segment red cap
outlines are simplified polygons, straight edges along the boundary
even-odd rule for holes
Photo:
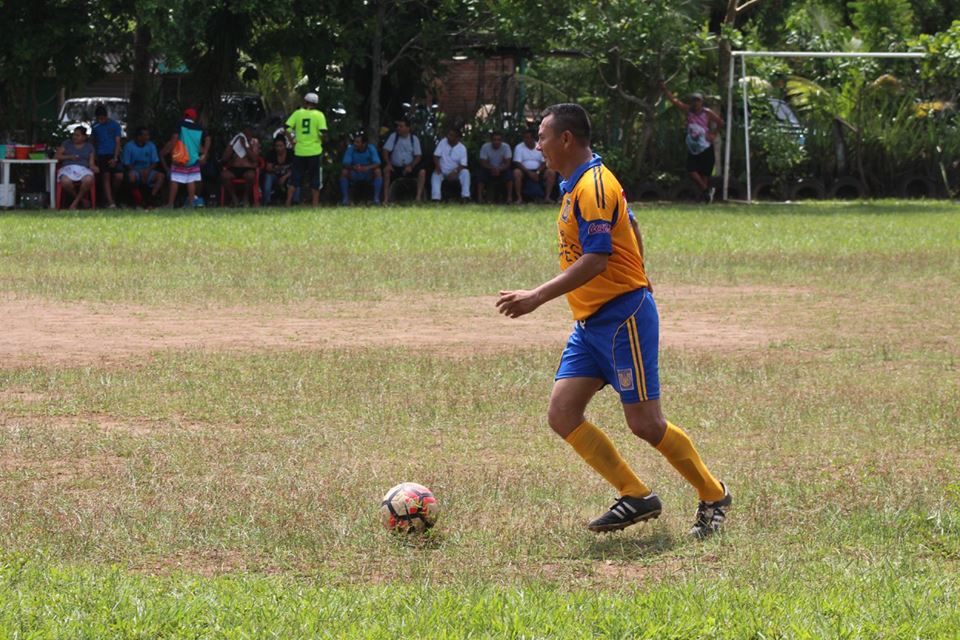
[[[189,119],[194,120],[196,120],[198,116],[196,110],[192,108],[187,108],[184,112],[184,116]]]

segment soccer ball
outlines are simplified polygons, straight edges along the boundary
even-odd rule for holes
[[[385,528],[391,531],[408,533],[421,532],[433,526],[439,514],[439,504],[430,489],[417,483],[405,482],[398,485],[389,490],[383,499],[380,508],[381,520]]]

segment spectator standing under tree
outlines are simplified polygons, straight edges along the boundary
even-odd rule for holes
[[[311,91],[304,96],[303,106],[290,115],[285,124],[288,141],[294,145],[294,159],[292,173],[292,181],[288,181],[286,205],[291,207],[296,188],[300,186],[302,194],[305,180],[310,184],[313,207],[319,206],[320,190],[323,184],[321,158],[327,127],[325,116],[317,107],[320,97]]]
[[[274,188],[286,195],[287,184],[292,174],[292,156],[287,146],[286,136],[282,133],[275,137],[271,153],[267,156],[265,170],[263,178],[263,190],[262,199],[264,206],[269,205],[272,200]],[[299,187],[295,187],[294,201],[299,203]]]
[[[341,205],[350,205],[350,185],[357,183],[372,183],[374,204],[379,205],[383,183],[380,157],[375,147],[368,144],[367,138],[364,133],[357,133],[345,152],[342,161],[343,166],[340,178]]]
[[[131,187],[135,204],[139,207],[143,206],[143,188],[150,188],[152,198],[157,198],[162,188],[165,176],[158,169],[160,159],[156,146],[150,139],[150,133],[148,127],[138,127],[135,133],[134,139],[127,142],[123,149],[122,162],[128,183]]]
[[[467,169],[468,163],[468,157],[466,148],[460,141],[461,134],[457,128],[451,127],[444,138],[439,141],[434,152],[434,171],[431,177],[431,199],[438,203],[441,199],[442,185],[443,181],[459,181],[461,188],[461,202],[469,202],[470,196],[470,175]],[[422,172],[420,181],[422,185]]]
[[[120,164],[122,129],[119,123],[109,118],[106,107],[99,103],[95,109],[95,122],[92,126],[92,140],[97,156],[97,164],[101,178],[101,189],[108,208],[116,208],[113,190],[119,188],[123,175],[122,168]]]
[[[64,141],[57,150],[54,158],[62,163],[57,175],[64,195],[71,199],[70,210],[76,210],[82,200],[94,185],[95,173],[99,171],[96,162],[95,148],[87,140],[87,131],[82,125],[74,129],[70,139]]]
[[[415,178],[415,171],[422,157],[422,150],[419,138],[411,132],[409,119],[405,117],[396,122],[396,129],[388,138],[383,147],[385,167],[383,172],[384,182],[383,200],[384,204],[389,204],[390,185],[395,171],[398,178]],[[423,194],[422,182],[415,198],[418,202],[422,201]]]
[[[495,131],[491,133],[491,139],[482,146],[479,153],[480,168],[478,170],[478,201],[483,202],[484,198],[486,185],[497,183],[505,185],[507,204],[511,204],[513,199],[513,190],[514,186],[511,169],[512,151],[509,145],[503,142],[503,136],[501,132]]]
[[[170,166],[164,165],[164,169],[170,177],[170,184],[167,208],[173,208],[180,184],[186,185],[187,193],[187,204],[191,206],[202,206],[203,202],[196,194],[196,184],[202,182],[201,165],[207,162],[211,140],[204,132],[195,109],[189,108],[184,111],[184,118],[180,124],[178,132],[173,134],[161,152],[161,163],[169,154],[172,162]],[[178,142],[182,142],[187,155],[181,159],[177,157]]]
[[[710,187],[709,180],[713,172],[715,161],[715,154],[713,144],[724,124],[723,119],[713,111],[704,106],[703,94],[696,92],[691,94],[689,104],[680,101],[670,91],[662,80],[660,84],[665,96],[672,104],[685,113],[686,119],[686,134],[687,158],[686,167],[701,193],[701,198],[706,202],[712,202],[715,189]]]
[[[543,202],[548,203],[553,202],[551,196],[556,180],[556,171],[547,168],[542,152],[537,148],[536,139],[536,132],[532,130],[523,131],[522,143],[517,145],[514,151],[513,159],[515,166],[513,173],[517,204],[523,204],[523,195],[540,197]]]
[[[226,197],[227,195],[235,206],[239,204],[233,180],[244,180],[244,205],[248,204],[256,179],[256,170],[258,166],[260,153],[259,146],[259,141],[256,137],[252,126],[245,125],[242,131],[233,137],[224,152],[222,158],[223,168],[221,174],[221,182]]]

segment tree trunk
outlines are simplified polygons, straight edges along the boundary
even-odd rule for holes
[[[377,10],[375,26],[372,42],[372,62],[371,66],[372,72],[369,102],[367,133],[369,143],[375,146],[379,144],[380,113],[381,109],[380,100],[381,89],[384,72],[382,52],[383,42],[383,34],[386,16],[386,0],[380,0],[377,4]]]
[[[127,121],[128,125],[128,135],[132,135],[134,127],[141,126],[147,122],[147,103],[151,90],[152,81],[150,59],[150,47],[152,40],[152,34],[149,26],[138,23],[134,35],[133,81],[130,96]]]

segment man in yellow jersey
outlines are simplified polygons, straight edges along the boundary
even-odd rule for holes
[[[659,499],[635,474],[602,430],[585,419],[585,409],[595,393],[608,383],[619,392],[627,424],[633,433],[655,447],[698,492],[700,501],[691,534],[701,539],[718,530],[733,499],[725,486],[708,471],[687,433],[666,420],[661,412],[658,370],[659,318],[644,267],[642,238],[620,183],[590,148],[590,120],[584,109],[577,104],[557,104],[544,110],[537,143],[549,168],[568,178],[559,184],[563,195],[558,224],[561,274],[531,290],[501,291],[496,305],[502,314],[515,318],[531,312],[549,300],[565,294],[576,321],[558,368],[548,410],[549,425],[594,469],[617,489],[619,497],[608,511],[589,523],[588,528],[594,532],[613,531],[660,516],[662,507]]]
[[[305,193],[304,178],[310,181],[313,207],[319,206],[319,196],[322,185],[322,169],[321,164],[322,144],[327,128],[325,116],[317,107],[319,96],[313,92],[305,94],[303,106],[292,114],[285,123],[286,134],[289,142],[294,145],[294,160],[292,170],[292,179],[288,182],[286,206],[291,206],[297,186],[301,188],[301,193]]]

